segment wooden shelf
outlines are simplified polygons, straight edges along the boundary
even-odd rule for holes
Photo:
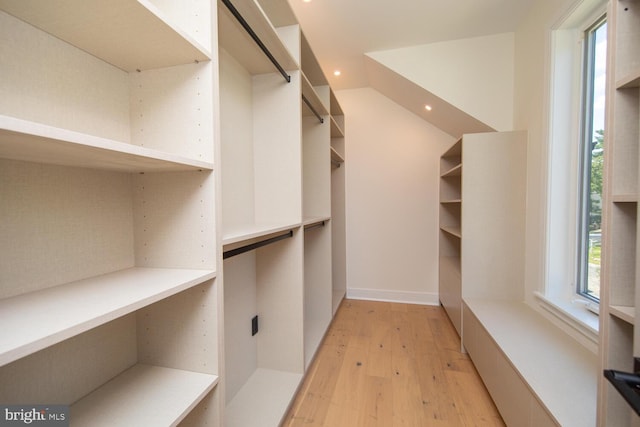
[[[443,204],[458,204],[462,203],[462,200],[460,199],[453,199],[449,200],[444,200],[439,203]]]
[[[265,369],[257,369],[245,384],[226,407],[225,427],[251,427],[276,426],[280,424],[302,379],[302,374]]]
[[[217,385],[218,376],[147,365],[139,364],[127,370],[70,407],[70,415],[73,424],[91,427],[141,426],[148,425],[176,425]]]
[[[268,236],[269,235],[297,228],[302,224],[299,223],[282,223],[278,224],[256,224],[248,225],[230,230],[224,233],[223,238],[223,246],[230,246],[236,244],[245,243],[251,240]]]
[[[612,202],[617,203],[637,203],[638,201],[638,195],[636,194],[617,194],[612,196]]]
[[[215,272],[210,270],[164,269],[156,268],[131,268],[13,297],[0,300],[0,316],[3,327],[0,332],[0,366],[4,365],[132,312],[211,279],[215,277]]]
[[[333,116],[330,116],[331,132],[331,137],[334,138],[344,138],[344,132],[337,122]]]
[[[321,216],[319,217],[310,217],[303,219],[303,221],[301,225],[305,228],[319,224],[323,222],[331,221],[331,217],[327,216]]]
[[[162,12],[147,0],[114,0],[107,2],[88,2],[84,0],[67,0],[63,2],[44,2],[37,0],[0,0],[0,9],[48,33],[125,71],[147,70],[210,60],[211,56],[210,52],[184,32],[168,21]]]
[[[331,160],[340,163],[344,163],[345,160],[344,159],[333,147],[330,147],[331,155]]]
[[[462,236],[461,228],[460,227],[446,226],[440,226],[440,229],[445,232],[459,238],[463,237]]]
[[[630,73],[622,78],[616,81],[616,89],[623,89],[636,88],[640,87],[640,66]]]
[[[218,30],[220,47],[224,48],[231,55],[252,75],[263,74],[278,72],[277,69],[248,34],[224,4],[218,1]],[[290,71],[299,69],[299,65],[282,42],[275,29],[258,3],[254,0],[232,0],[233,5],[284,70]]]
[[[85,167],[130,172],[188,171],[189,170],[213,170],[213,164],[135,145],[23,120],[0,115],[0,157],[10,159],[68,166]]]
[[[326,107],[320,99],[316,91],[304,73],[301,73],[302,77],[302,96],[306,98],[307,100],[319,115],[323,117],[328,115],[329,113]],[[303,100],[303,116],[314,116],[313,113]]]
[[[459,164],[442,173],[441,177],[443,178],[457,176],[461,176],[462,172],[462,164]]]
[[[609,308],[609,313],[614,316],[632,325],[636,324],[635,323],[635,307],[611,305]]]

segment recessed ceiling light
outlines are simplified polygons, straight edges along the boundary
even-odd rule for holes
[[[303,2],[308,3],[309,3],[313,0],[303,0]]]
[[[335,75],[333,76],[339,76],[341,75],[341,71],[339,70],[335,70],[333,74]]]
[[[426,106],[425,104],[425,108],[427,111],[431,111],[432,109],[432,107],[431,106],[427,104]]]

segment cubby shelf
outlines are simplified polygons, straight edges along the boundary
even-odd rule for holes
[[[206,270],[166,269],[150,268],[132,268],[0,300],[0,310],[3,327],[0,333],[0,366],[4,365],[105,323],[204,282],[215,277],[215,271]]]
[[[213,164],[135,145],[19,119],[0,115],[0,158],[77,167],[84,167],[129,172],[156,172],[202,170],[213,170]]]
[[[628,306],[611,305],[609,308],[609,313],[614,316],[632,325],[636,324],[635,323],[635,306]]]
[[[629,89],[636,88],[640,87],[640,67],[632,72],[620,79],[616,81],[616,89]]]
[[[638,195],[636,194],[618,194],[612,196],[611,201],[614,203],[637,203],[638,201]]]
[[[446,226],[440,226],[440,229],[445,232],[454,236],[460,238],[462,237],[462,233],[460,227]]]
[[[331,137],[334,138],[340,138],[344,137],[344,132],[337,122],[333,116],[331,116],[330,119],[331,133]]]
[[[164,13],[147,0],[115,0],[107,2],[89,2],[82,0],[71,0],[63,2],[42,2],[38,0],[0,0],[1,9],[44,31],[125,71],[145,70],[211,60],[211,52],[169,20]]]
[[[312,85],[309,81],[304,73],[302,73],[302,95],[309,103],[311,107],[307,106],[303,101],[303,115],[309,116],[312,115],[316,115],[309,108],[313,108],[318,115],[322,117],[328,115],[329,113],[325,105],[320,99],[318,94]]]
[[[70,413],[72,424],[90,427],[117,427],[155,425],[176,425],[217,385],[218,376],[142,364],[136,364],[71,406]]]
[[[462,166],[463,165],[459,164],[450,169],[445,171],[445,172],[440,176],[444,178],[452,176],[460,176],[462,172]]]
[[[344,163],[344,158],[332,147],[330,147],[331,153],[331,159],[336,162],[339,163]]]

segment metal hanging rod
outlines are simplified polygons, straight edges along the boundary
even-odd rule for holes
[[[291,77],[278,62],[268,49],[253,30],[251,27],[229,0],[221,0],[246,31],[256,43],[267,57],[273,64],[289,84],[291,81]]]
[[[257,249],[275,242],[289,238],[293,236],[293,230],[291,230],[284,234],[270,238],[254,243],[250,244],[234,249],[228,250],[223,253],[223,259],[225,259],[253,250]]]
[[[312,225],[310,225],[304,228],[304,230],[305,232],[309,230],[311,230],[315,228],[324,227],[326,222],[326,220],[323,220],[319,222]]]
[[[324,120],[311,104],[307,98],[303,95],[302,94],[302,98],[305,103],[318,119],[321,122],[319,123],[324,123]]]

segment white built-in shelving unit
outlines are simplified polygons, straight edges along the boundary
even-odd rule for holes
[[[633,359],[640,357],[640,330],[634,326],[640,295],[639,286],[638,249],[638,174],[640,135],[640,49],[640,2],[631,0],[610,0],[607,16],[608,34],[607,102],[605,168],[603,210],[602,276],[600,310],[600,373],[604,370],[613,370],[633,373],[640,369]],[[603,376],[599,375],[599,388],[598,423],[603,426],[625,426],[638,425],[639,418],[615,388]]]
[[[523,131],[465,134],[442,155],[440,165],[440,237],[439,286],[440,300],[461,338],[462,350],[467,351],[507,425],[529,426],[592,425],[595,415],[597,356],[576,340],[568,339],[566,333],[524,301],[525,261],[525,234],[527,133]]]
[[[440,300],[456,329],[464,341],[464,328],[462,320],[463,297],[521,300],[521,287],[513,284],[521,282],[524,262],[524,226],[526,151],[526,131],[466,134],[449,148],[441,157],[440,165],[439,266],[439,288]]]
[[[332,263],[331,178],[330,119],[329,111],[330,87],[312,50],[305,36],[301,32],[301,73],[303,78],[302,91],[302,164],[304,243],[304,357],[305,369],[310,365],[329,325],[332,318]]]
[[[333,312],[335,313],[346,294],[346,228],[345,169],[345,115],[333,91],[329,90],[330,99],[331,171],[331,204],[332,226],[332,272],[333,294]]]
[[[462,331],[462,315],[461,268],[461,206],[462,184],[462,140],[458,140],[441,156],[440,165],[440,184],[439,191],[440,197],[439,220],[439,296],[441,304],[446,310],[459,335]]]
[[[0,217],[0,323],[0,402],[7,404],[44,403],[70,405],[71,425],[104,426],[160,425],[277,426],[285,414],[325,334],[344,288],[344,176],[336,181],[336,165],[344,165],[344,115],[286,0],[175,1],[171,0],[117,0],[113,2],[0,0]],[[272,62],[245,29],[249,28],[274,58]],[[335,282],[343,290],[338,299],[332,295]]]
[[[280,423],[318,348],[332,318],[332,225],[331,144],[330,87],[288,3],[280,0],[220,0],[218,4],[220,51],[220,108],[221,122],[220,157],[222,210],[225,354],[225,426],[275,426]],[[251,28],[279,65],[272,63],[246,31],[245,25]],[[252,319],[257,318],[257,331],[252,329]]]
[[[265,45],[286,72],[284,77],[273,65],[250,37],[226,4],[219,1],[221,149],[222,193],[222,225],[225,251],[283,236],[283,240],[225,259],[224,264],[226,426],[279,425],[304,373],[303,352],[303,234],[299,229],[302,217],[302,186],[300,161],[302,157],[300,109],[301,77],[298,64],[299,40],[296,36],[297,24],[278,31],[258,3],[253,1],[233,1],[232,5]],[[258,315],[258,333],[252,336],[251,319]]]
[[[142,425],[141,415],[158,416],[154,425],[199,424],[220,425],[221,408],[218,387],[220,342],[218,264],[214,143],[216,136],[217,61],[216,34],[210,29],[216,13],[208,1],[178,2],[124,0],[102,4],[80,1],[50,2],[0,1],[1,52],[0,113],[0,209],[2,216],[0,270],[0,318],[4,327],[0,339],[0,400],[4,403],[46,402],[71,405],[72,425]]]

